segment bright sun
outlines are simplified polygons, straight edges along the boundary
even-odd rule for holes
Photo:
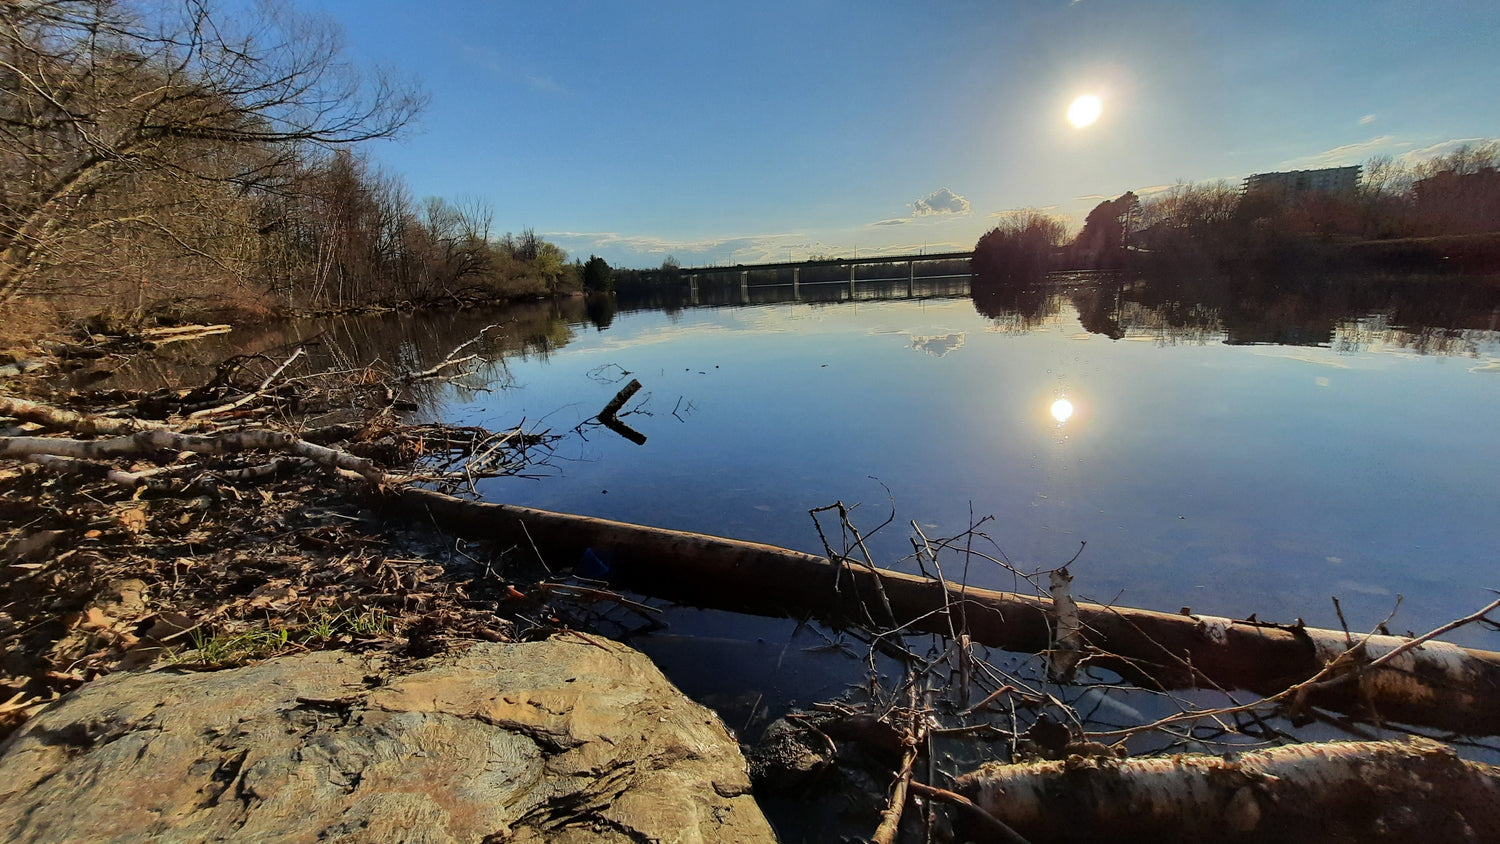
[[[1079,129],[1093,124],[1100,116],[1102,111],[1102,103],[1098,96],[1087,94],[1075,99],[1068,108],[1067,117],[1071,124]]]
[[[1064,423],[1073,415],[1074,408],[1071,402],[1065,398],[1060,398],[1052,404],[1050,410],[1053,417],[1059,423]]]

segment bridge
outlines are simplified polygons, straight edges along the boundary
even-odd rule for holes
[[[790,287],[793,300],[799,300],[803,285],[848,284],[848,296],[854,299],[857,283],[906,281],[908,297],[916,297],[917,282],[970,277],[969,263],[974,253],[966,251],[909,255],[888,255],[863,258],[836,258],[794,262],[783,262],[743,265],[684,268],[678,271],[679,277],[687,279],[693,301],[697,301],[700,281],[738,281],[741,302],[748,302],[750,288]],[[949,267],[937,267],[947,272],[918,274],[917,266],[947,263]],[[892,270],[880,268],[894,268],[897,275],[887,275]]]

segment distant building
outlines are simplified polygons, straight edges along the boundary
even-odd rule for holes
[[[1282,193],[1311,192],[1351,192],[1357,188],[1361,173],[1361,165],[1343,167],[1254,174],[1244,179],[1243,192],[1271,191]]]

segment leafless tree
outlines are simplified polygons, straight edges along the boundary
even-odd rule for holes
[[[79,263],[79,249],[129,229],[149,229],[187,252],[209,256],[203,241],[180,230],[181,209],[198,222],[230,220],[215,204],[269,190],[303,148],[340,146],[397,133],[423,105],[415,89],[380,74],[361,74],[342,57],[339,34],[331,24],[264,2],[240,18],[205,0],[0,0],[0,302],[47,289],[49,270]]]

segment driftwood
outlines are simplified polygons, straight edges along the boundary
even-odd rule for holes
[[[288,433],[263,429],[250,429],[214,435],[189,435],[159,429],[139,432],[130,436],[90,441],[44,437],[0,437],[0,457],[41,462],[48,456],[70,458],[76,461],[91,461],[112,457],[142,455],[163,450],[212,454],[225,454],[253,449],[282,452],[305,458],[325,467],[351,472],[377,486],[386,482],[386,475],[370,460],[353,456],[343,451],[307,442]]]
[[[599,413],[597,417],[601,424],[623,437],[639,445],[643,445],[647,441],[647,437],[620,420],[616,414],[634,394],[643,388],[638,379],[633,379],[616,394]]]
[[[472,338],[456,346],[435,365],[420,371],[409,372],[399,377],[403,382],[410,382],[438,377],[445,369],[460,367],[481,359],[481,354],[475,353],[460,357],[459,353],[465,349],[481,342],[488,331],[498,326],[498,324],[491,324],[483,328]]]
[[[428,490],[405,487],[386,500],[403,514],[422,513],[450,532],[527,547],[532,541],[548,557],[571,564],[588,548],[611,550],[621,582],[641,591],[702,606],[772,615],[811,615],[830,620],[867,618],[861,600],[872,600],[881,586],[897,620],[909,629],[948,634],[951,614],[961,613],[973,641],[1018,652],[1041,652],[1051,647],[1051,600],[1022,594],[992,591],[861,566],[839,566],[822,557],[762,544],[501,504],[465,501]],[[1390,636],[1348,637],[1345,632],[1079,603],[1078,614],[1087,661],[1114,669],[1135,682],[1161,687],[1247,689],[1263,696],[1284,695],[1299,684],[1303,703],[1362,716],[1375,712],[1384,719],[1471,734],[1500,735],[1500,653]]]
[[[1125,759],[1073,757],[1069,760],[1012,765],[990,764],[959,778],[954,790],[1030,841],[1349,841],[1500,841],[1500,768],[1461,759],[1449,748],[1425,738],[1404,742],[1340,742],[1279,747],[1229,757],[1191,756]]]
[[[621,389],[601,411],[598,415],[601,420],[615,416],[618,412],[631,397],[643,387],[639,379],[632,379],[625,387]]]
[[[233,326],[226,324],[196,325],[142,329],[139,336],[150,348],[156,348],[170,343],[198,339],[203,337],[230,333]]]
[[[299,346],[290,356],[266,377],[255,391],[247,393],[232,401],[216,406],[202,408],[194,410],[187,414],[187,419],[192,420],[228,412],[238,408],[260,397],[281,374],[294,362],[305,354],[305,347]]]
[[[24,399],[0,396],[0,416],[7,416],[55,429],[68,430],[87,435],[113,435],[129,433],[145,428],[160,427],[159,423],[148,422],[130,418],[116,418],[87,415]]]

